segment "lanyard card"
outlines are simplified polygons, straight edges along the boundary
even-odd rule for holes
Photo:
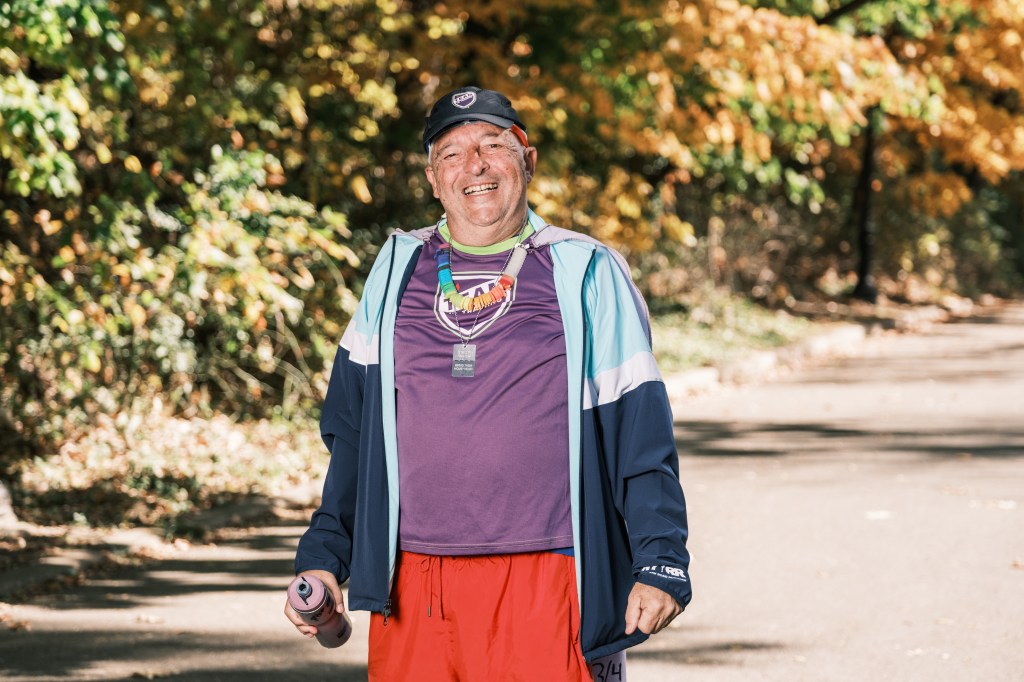
[[[464,345],[460,343],[453,345],[452,374],[453,377],[475,377],[476,349],[475,344],[468,344]]]

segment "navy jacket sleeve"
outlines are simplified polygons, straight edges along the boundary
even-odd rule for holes
[[[610,253],[602,248],[595,253],[592,275],[587,291],[588,371],[595,416],[605,465],[617,510],[625,525],[631,550],[634,580],[666,590],[684,608],[692,596],[688,572],[689,556],[686,547],[688,531],[685,501],[679,479],[679,462],[675,442],[674,426],[667,391],[654,362],[645,310],[638,306],[635,286]]]
[[[365,380],[365,367],[350,358],[350,351],[341,345],[336,355],[320,422],[321,437],[330,454],[330,458],[320,507],[314,512],[309,527],[299,542],[295,562],[295,572],[314,569],[327,570],[336,576],[340,583],[348,578],[352,547],[352,535],[354,524],[363,388]]]

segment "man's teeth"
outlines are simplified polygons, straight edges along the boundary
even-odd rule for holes
[[[488,184],[482,184],[469,187],[464,190],[464,195],[469,196],[497,189],[497,183],[490,183]]]

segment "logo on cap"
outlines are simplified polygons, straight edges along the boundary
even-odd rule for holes
[[[475,102],[477,98],[476,93],[472,92],[464,92],[453,95],[452,100],[452,104],[457,107],[462,109],[466,109],[472,106]]]

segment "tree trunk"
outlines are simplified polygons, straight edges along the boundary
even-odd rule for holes
[[[857,283],[853,293],[853,297],[873,303],[877,300],[878,292],[872,275],[874,256],[874,223],[871,213],[872,190],[871,186],[873,171],[875,142],[874,133],[877,110],[873,108],[866,113],[868,121],[864,134],[864,146],[862,154],[862,163],[854,195],[854,206],[861,210],[857,220],[858,236],[858,250],[859,258],[857,272]]]

